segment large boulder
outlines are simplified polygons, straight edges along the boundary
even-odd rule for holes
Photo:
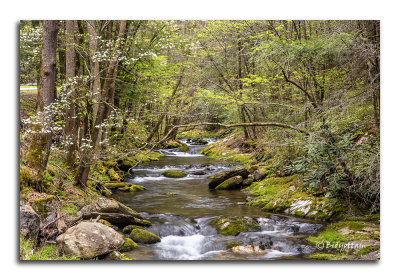
[[[215,188],[226,180],[232,177],[236,176],[240,176],[243,178],[247,178],[248,174],[249,176],[249,172],[246,168],[242,167],[239,167],[232,170],[224,171],[214,175],[209,183],[209,188],[211,189],[215,189]]]
[[[241,185],[243,181],[243,178],[240,176],[235,176],[226,180],[220,184],[214,189],[218,190],[222,190],[235,189],[240,188]]]
[[[130,239],[138,243],[142,243],[147,244],[156,243],[161,241],[161,239],[157,236],[143,229],[138,228],[134,228],[131,232],[130,235]]]
[[[257,221],[251,218],[245,217],[223,217],[221,218],[216,218],[211,221],[210,224],[212,226],[216,229],[219,234],[226,235],[231,235],[235,236],[242,232],[247,232],[260,231],[261,229]]]
[[[96,218],[100,215],[100,218],[109,222],[112,224],[123,227],[127,225],[136,225],[149,226],[152,224],[148,221],[143,219],[143,218],[140,214],[128,207],[117,201],[112,199],[102,198],[98,198],[95,202],[82,208],[78,213],[78,215],[82,215],[83,220],[84,219]]]
[[[38,214],[34,211],[32,207],[27,205],[22,205],[24,206],[20,206],[20,235],[24,237],[25,238],[35,240],[37,239],[40,227],[40,219]]]
[[[70,228],[63,234],[57,237],[56,241],[58,246],[65,255],[69,256],[73,255],[83,259],[91,259],[101,255],[107,254],[115,250],[118,250],[125,242],[118,232],[111,228],[101,223],[86,222],[82,222],[77,225]]]

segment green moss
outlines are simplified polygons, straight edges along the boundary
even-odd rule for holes
[[[64,212],[64,211],[66,212],[68,216],[73,216],[78,212],[78,208],[75,204],[71,203],[70,203],[66,205],[65,205],[60,208],[60,210]]]
[[[130,238],[134,241],[138,243],[150,244],[153,243],[160,242],[161,240],[159,237],[143,229],[135,228],[131,231],[130,236]]]
[[[113,225],[109,222],[107,220],[101,219],[100,218],[99,222],[117,231],[120,229],[118,227]]]
[[[107,161],[103,163],[104,166],[108,168],[113,167],[115,167],[117,164],[117,162],[113,161]]]
[[[109,170],[108,168],[107,173],[112,181],[120,181],[122,179],[118,172],[117,172],[112,168],[110,169]]]
[[[210,223],[211,226],[215,227],[218,233],[224,235],[230,235],[235,236],[242,232],[252,231],[256,231],[260,230],[260,227],[256,221],[252,219],[248,218],[237,218],[223,217],[221,218],[217,218],[212,220]]]
[[[228,242],[226,245],[226,249],[228,250],[234,247],[242,245],[244,243],[241,241],[230,241],[232,242]]]
[[[182,152],[187,152],[189,149],[190,148],[186,145],[182,145],[184,146],[180,147],[179,151]]]
[[[243,180],[241,176],[234,176],[224,181],[220,184],[215,187],[216,190],[223,190],[239,188],[241,183],[243,182]]]
[[[153,151],[148,151],[150,152],[146,152],[136,155],[133,160],[143,162],[157,161],[161,158],[165,156],[166,155]]]
[[[183,171],[179,170],[166,170],[162,172],[162,175],[166,177],[173,178],[180,178],[188,176]]]
[[[121,252],[124,252],[131,251],[138,248],[138,244],[134,242],[131,238],[128,238],[124,237],[124,241],[125,241],[121,248],[120,249]]]
[[[380,246],[367,246],[363,248],[356,253],[357,256],[359,256],[367,254],[373,251],[375,251],[380,249]]]
[[[130,234],[132,231],[132,230],[137,228],[142,229],[142,227],[135,225],[129,225],[125,226],[122,230],[122,232],[126,234]]]
[[[146,190],[146,187],[139,185],[131,184],[130,187],[130,191],[133,192],[137,192]]]
[[[37,179],[33,174],[29,168],[25,166],[20,166],[20,187],[22,188],[33,187],[36,185]]]
[[[122,182],[111,182],[109,183],[105,183],[104,186],[109,189],[113,190],[114,189],[127,187],[131,187],[129,186],[133,184]]]
[[[308,258],[315,260],[346,260],[347,258],[348,257],[344,255],[328,254],[324,254],[320,253],[322,254],[317,254],[309,255]]]
[[[318,236],[310,236],[305,240],[315,245],[322,242],[329,242],[334,243],[338,242],[341,243],[345,243],[346,241],[346,237],[343,235],[333,230],[326,230],[318,234]]]
[[[78,256],[66,256],[59,253],[57,246],[53,245],[46,244],[37,246],[34,241],[29,240],[25,240],[22,238],[20,238],[20,260],[79,260]]]

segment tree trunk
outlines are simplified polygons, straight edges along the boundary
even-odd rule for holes
[[[114,81],[115,77],[114,75],[115,69],[118,65],[117,60],[113,60],[109,63],[105,78],[104,85],[102,91],[99,106],[97,113],[96,120],[93,125],[93,130],[91,134],[91,140],[93,147],[92,151],[88,151],[84,153],[76,176],[74,181],[84,187],[86,187],[87,182],[91,164],[98,159],[95,158],[98,150],[99,150],[100,146],[99,147],[102,132],[101,123],[105,120],[107,112],[107,106],[104,102],[108,101],[112,93],[112,89],[111,86]],[[126,26],[126,20],[119,21],[119,28],[117,40],[119,40],[116,44],[114,48],[114,52],[117,52],[121,45],[121,40],[125,32]]]
[[[38,89],[38,113],[42,113],[44,117],[44,123],[39,125],[35,128],[38,133],[32,137],[28,158],[28,164],[38,171],[39,175],[46,169],[51,147],[52,141],[51,125],[52,115],[49,106],[54,102],[56,93],[56,88],[55,84],[56,80],[56,59],[57,43],[58,21],[46,20],[43,24],[43,43],[41,57],[41,65]]]
[[[75,107],[74,102],[69,102],[69,106],[66,112],[66,120],[65,133],[69,143],[67,150],[67,162],[68,166],[72,168],[74,164],[75,158],[75,153],[77,146],[77,126],[75,117]],[[67,20],[66,24],[66,79],[67,83],[75,77],[75,53],[74,42],[75,44],[74,36],[76,28],[76,22],[73,20]],[[71,90],[70,99],[74,100],[75,96],[75,92],[71,87],[67,90]]]

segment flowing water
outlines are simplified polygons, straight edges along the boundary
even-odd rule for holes
[[[145,186],[147,190],[137,193],[120,193],[113,195],[116,199],[138,211],[147,219],[154,223],[147,230],[161,237],[161,242],[147,245],[140,245],[138,249],[126,253],[127,256],[139,260],[252,260],[275,259],[300,259],[313,252],[313,248],[307,245],[304,238],[321,230],[323,226],[313,222],[282,216],[268,214],[256,208],[243,205],[246,200],[246,194],[238,190],[222,191],[208,190],[209,177],[219,172],[239,166],[234,164],[212,159],[197,153],[206,146],[193,145],[187,142],[189,148],[189,152],[180,152],[176,149],[159,150],[166,155],[158,161],[142,164],[133,170],[133,175],[127,178],[128,182]],[[260,225],[262,231],[256,232],[243,232],[236,236],[226,236],[217,234],[216,230],[208,223],[217,216],[248,217],[256,219]],[[233,241],[240,242],[242,246],[260,246],[263,250],[259,252],[242,253],[226,249],[226,244]],[[178,169],[183,171],[189,176],[182,178],[166,178],[160,174],[167,169]],[[213,139],[205,139],[210,143]]]

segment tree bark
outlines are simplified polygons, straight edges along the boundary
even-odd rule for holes
[[[77,146],[77,125],[75,119],[75,107],[74,102],[69,102],[69,106],[66,112],[66,120],[65,133],[69,143],[67,150],[67,163],[69,167],[73,167],[75,159],[75,153]],[[73,20],[67,20],[66,23],[66,79],[67,83],[75,77],[75,53],[74,42],[75,44],[74,36],[76,28],[76,22]],[[75,96],[75,92],[73,88],[69,88],[70,92],[70,99],[74,100]]]
[[[52,141],[51,125],[52,115],[49,106],[54,102],[56,94],[56,88],[55,84],[56,80],[56,61],[57,43],[58,21],[50,20],[46,20],[43,24],[43,43],[41,57],[41,65],[38,89],[38,113],[42,113],[44,117],[44,123],[39,125],[35,129],[39,132],[32,137],[28,158],[28,164],[38,171],[39,175],[46,169],[51,147]]]

